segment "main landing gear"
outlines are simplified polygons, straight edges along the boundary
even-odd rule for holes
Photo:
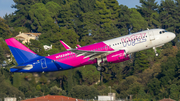
[[[97,70],[97,71],[104,72],[106,70],[104,66],[101,66],[103,62],[101,58],[98,58],[97,61],[97,68],[96,66]]]
[[[158,56],[158,54],[156,48],[157,47],[153,47],[154,53],[155,51],[156,56]]]
[[[104,72],[106,70],[104,66],[97,66],[97,71]]]

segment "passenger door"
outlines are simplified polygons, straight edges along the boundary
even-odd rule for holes
[[[149,31],[148,34],[149,32],[150,41],[156,40],[155,39],[153,31]]]

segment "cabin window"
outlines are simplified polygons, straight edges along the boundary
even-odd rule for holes
[[[120,43],[121,45],[121,42]]]
[[[117,43],[118,45],[120,44],[118,43]]]

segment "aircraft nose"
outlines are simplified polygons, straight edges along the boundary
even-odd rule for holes
[[[173,40],[176,36],[173,32],[171,35],[172,39]]]

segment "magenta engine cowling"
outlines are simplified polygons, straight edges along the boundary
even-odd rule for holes
[[[107,62],[109,62],[116,63],[125,61],[130,59],[130,55],[125,53],[125,51],[123,50],[121,50],[110,54],[106,56],[107,60]]]

